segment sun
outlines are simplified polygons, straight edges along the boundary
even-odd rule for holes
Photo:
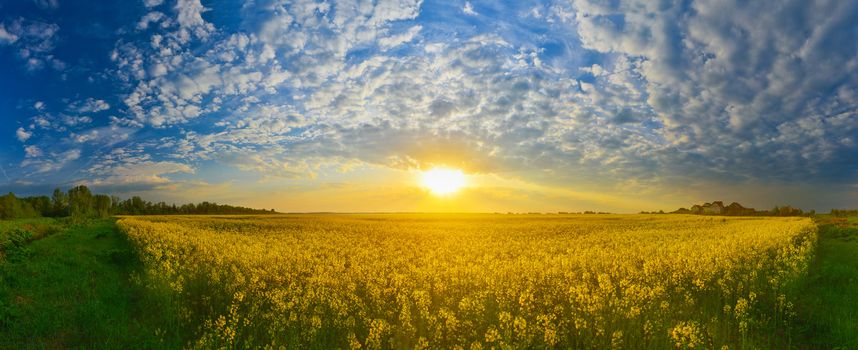
[[[421,179],[421,186],[428,189],[433,194],[441,196],[444,196],[456,193],[466,185],[466,179],[464,174],[461,170],[445,168],[434,168],[430,170],[422,172]]]

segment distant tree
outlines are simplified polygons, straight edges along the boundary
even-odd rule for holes
[[[17,199],[14,194],[10,192],[6,195],[0,197],[0,219],[12,219],[17,218],[19,214],[19,210],[17,207]]]
[[[94,216],[94,200],[91,191],[85,186],[81,185],[70,189],[68,194],[69,206],[69,215],[75,218],[88,218]]]
[[[111,200],[111,212],[114,213],[118,212],[122,201],[120,197],[116,196],[110,196]]]
[[[30,197],[27,197],[22,200],[29,204],[38,216],[50,216],[52,212],[52,207],[50,198],[46,196],[34,196]]]
[[[11,219],[35,217],[39,216],[29,203],[17,198],[11,191],[8,194],[0,197],[0,219]]]
[[[131,205],[130,209],[132,214],[140,215],[145,213],[146,206],[144,201],[138,196],[133,196],[131,199]]]
[[[53,191],[52,200],[52,216],[66,216],[68,209],[68,198],[67,194],[58,188]]]
[[[110,217],[111,213],[112,202],[110,196],[106,195],[99,194],[94,197],[94,206],[96,215],[100,218],[106,218]]]
[[[137,196],[124,200],[116,196],[100,195],[95,195],[85,186],[80,185],[64,192],[58,188],[54,190],[51,197],[41,196],[18,198],[12,193],[0,197],[0,219],[43,216],[71,216],[78,219],[97,217],[105,218],[114,215],[144,215],[195,214],[265,214],[276,213],[275,209],[256,209],[226,205],[210,202],[190,203],[179,206],[162,202],[152,203]]]

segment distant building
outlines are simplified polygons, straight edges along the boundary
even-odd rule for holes
[[[756,212],[754,208],[747,208],[736,202],[734,202],[727,206],[725,211],[725,215],[738,216],[747,216],[754,215]]]
[[[693,214],[702,214],[703,212],[703,207],[695,204],[691,207],[690,212]]]
[[[725,208],[722,201],[715,201],[711,203],[705,203],[703,206],[703,214],[714,215],[723,215],[725,210]]]
[[[711,215],[722,215],[745,216],[752,216],[756,214],[755,208],[746,208],[737,202],[733,202],[725,207],[722,201],[713,201],[713,202],[700,205],[695,204],[689,209],[681,208],[671,213],[680,214]]]

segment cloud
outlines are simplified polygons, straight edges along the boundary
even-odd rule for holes
[[[422,26],[418,25],[413,27],[412,27],[407,31],[403,33],[393,36],[380,38],[378,41],[379,46],[384,50],[388,50],[392,48],[400,45],[404,43],[411,42],[418,35],[422,28]]]
[[[0,44],[12,45],[16,49],[18,58],[24,62],[25,67],[29,70],[37,70],[41,69],[47,65],[57,70],[63,70],[65,67],[65,63],[55,57],[51,52],[55,47],[57,39],[57,33],[60,29],[58,25],[54,24],[20,18],[7,22],[0,23]]]
[[[144,6],[148,8],[149,8],[161,5],[164,1],[165,0],[143,0]]]
[[[175,9],[177,12],[177,21],[180,27],[180,36],[183,42],[188,42],[190,33],[194,34],[197,38],[206,38],[214,29],[213,25],[205,21],[202,17],[202,13],[209,10],[203,7],[199,0],[178,0]]]
[[[24,142],[28,140],[33,134],[31,131],[27,131],[23,128],[19,127],[16,131],[16,137],[17,137],[19,141]]]
[[[178,29],[170,26],[165,33],[152,35],[152,45],[147,47],[124,43],[114,50],[112,57],[120,69],[121,80],[139,82],[124,100],[133,116],[133,123],[164,127],[182,123],[220,110],[221,103],[227,103],[232,99],[257,98],[298,86],[310,87],[323,81],[339,70],[346,58],[346,53],[353,47],[372,44],[390,48],[410,41],[420,32],[421,26],[392,30],[391,22],[414,18],[419,11],[420,1],[414,1],[369,3],[359,8],[364,17],[351,17],[358,9],[347,6],[330,6],[308,2],[285,4],[277,2],[246,6],[244,10],[250,27],[255,29],[254,34],[236,33],[206,41],[215,29],[200,16],[206,10],[196,1],[181,1],[176,5]],[[313,14],[317,11],[331,14],[324,24],[318,24]],[[186,48],[193,37],[204,50]],[[305,24],[293,28],[290,23]]]
[[[42,155],[42,152],[39,147],[38,147],[34,145],[30,145],[25,147],[25,153],[27,158],[33,158],[38,157]]]
[[[156,23],[160,21],[166,17],[163,13],[157,11],[153,11],[148,13],[141,18],[138,23],[136,28],[139,30],[144,30],[148,29],[150,23]],[[170,22],[164,22],[168,24]]]
[[[18,53],[21,57],[26,58],[33,54],[49,52],[55,47],[56,35],[59,30],[59,25],[20,18],[19,18],[5,25],[1,35],[8,41],[20,44],[22,51]]]
[[[16,42],[18,40],[18,36],[15,34],[11,33],[7,31],[3,23],[0,23],[0,43],[4,44],[8,44]]]
[[[57,153],[51,152],[48,157],[40,157],[36,156],[27,158],[21,163],[21,167],[26,168],[34,168],[36,174],[54,172],[62,169],[74,161],[80,158],[81,154],[81,149],[71,149],[66,151]]]
[[[41,8],[47,9],[54,10],[59,8],[59,1],[57,0],[34,0],[34,3]]]
[[[153,10],[162,1],[147,1],[127,27],[140,29],[117,40],[110,55],[113,66],[102,73],[121,97],[119,105],[103,95],[69,103],[64,114],[48,114],[44,105],[16,134],[23,143],[38,129],[40,140],[59,140],[61,147],[80,147],[88,156],[86,170],[103,184],[143,183],[170,186],[187,171],[133,175],[117,171],[149,166],[164,170],[181,163],[195,172],[199,163],[215,162],[247,176],[255,175],[270,183],[322,177],[337,165],[356,164],[401,171],[443,164],[460,167],[473,174],[495,174],[560,188],[579,187],[631,197],[667,198],[679,192],[708,193],[706,189],[771,180],[783,184],[801,182],[843,184],[855,181],[856,123],[852,122],[858,109],[858,45],[854,41],[858,19],[853,3],[787,1],[780,5],[736,1],[652,2],[584,1],[533,3],[439,5],[420,1],[256,1],[243,3],[235,14],[206,9],[199,0],[181,0]],[[22,64],[35,70],[51,66],[59,27],[44,27],[53,34],[39,38],[28,29],[38,22],[15,18],[0,25],[0,44],[18,54]],[[33,156],[30,166],[56,166],[59,153],[40,142],[41,156]],[[123,148],[127,154],[103,153]],[[111,110],[110,117],[93,114]]]
[[[473,6],[470,1],[466,1],[464,6],[462,10],[466,15],[475,16],[479,14],[474,10]]]
[[[153,185],[166,184],[172,182],[165,175],[180,173],[194,174],[194,169],[185,164],[168,161],[162,161],[140,160],[132,157],[128,158],[116,157],[115,156],[106,158],[112,161],[106,166],[94,167],[90,171],[95,177],[89,183],[94,186],[121,185]]]
[[[88,116],[71,116],[63,115],[62,118],[63,123],[67,126],[75,126],[88,124],[92,122],[92,118]]]
[[[108,126],[92,128],[78,133],[72,133],[69,135],[70,139],[77,143],[96,143],[105,146],[113,146],[120,142],[128,140],[134,132],[134,129],[129,128],[116,125],[112,125]]]
[[[650,2],[612,3],[575,1],[579,35],[586,48],[640,62],[635,71],[643,78],[642,92],[664,126],[663,135],[671,146],[660,161],[666,167],[679,173],[695,167],[747,178],[773,178],[807,181],[830,181],[852,171],[844,163],[856,149],[850,140],[858,125],[842,123],[847,116],[854,115],[857,95],[851,92],[858,88],[858,75],[838,71],[858,64],[855,54],[858,44],[845,38],[858,33],[856,4],[813,1],[792,1],[774,7],[763,3],[696,1],[689,8],[676,1],[657,6]]]
[[[272,4],[268,9],[275,14],[247,11],[261,18],[255,34],[233,34],[205,45],[204,55],[189,53],[172,33],[165,33],[149,53],[146,47],[125,48],[113,60],[132,71],[138,67],[165,67],[136,85],[125,101],[137,122],[163,128],[186,123],[193,119],[220,114],[221,104],[230,104],[231,113],[219,118],[222,131],[190,132],[166,142],[182,152],[173,156],[185,159],[215,159],[241,169],[279,177],[306,176],[314,171],[304,165],[307,159],[357,160],[398,168],[420,167],[447,162],[478,172],[548,169],[565,180],[570,173],[585,182],[631,175],[653,177],[652,160],[659,146],[653,131],[641,125],[654,119],[639,88],[631,70],[598,78],[600,83],[581,90],[580,82],[555,73],[563,67],[549,57],[544,61],[530,36],[476,35],[456,42],[426,42],[419,45],[436,48],[425,55],[412,55],[413,38],[428,27],[396,22],[417,17],[420,2],[381,3],[363,10],[367,17],[354,19],[351,8]],[[269,102],[286,93],[302,97],[268,118],[258,106],[280,106]],[[405,54],[392,55],[381,50],[357,59],[348,57],[353,48],[403,46]],[[563,42],[570,31],[559,19],[547,16],[556,23],[554,45],[575,45]],[[281,73],[284,67],[291,67],[284,79],[274,82],[263,79]],[[613,168],[626,164],[644,167],[619,173]],[[325,13],[327,24],[319,24],[309,13]],[[159,56],[163,47],[170,48],[168,56]],[[616,66],[632,64],[619,58]]]
[[[110,105],[106,101],[98,99],[90,98],[85,99],[87,100],[80,101],[76,101],[68,105],[67,110],[72,112],[81,113],[95,113],[103,111],[110,109]]]

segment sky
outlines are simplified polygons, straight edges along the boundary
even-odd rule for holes
[[[177,203],[210,201],[285,211],[610,211],[671,210],[713,200],[734,201],[759,209],[786,204],[820,210],[858,206],[858,1],[785,0],[781,1],[616,1],[612,0],[498,1],[131,0],[127,1],[13,0],[0,2],[0,190],[29,195],[83,184],[100,193]],[[467,187],[454,195],[438,196],[420,186],[420,173],[435,167],[459,169],[467,176]]]

